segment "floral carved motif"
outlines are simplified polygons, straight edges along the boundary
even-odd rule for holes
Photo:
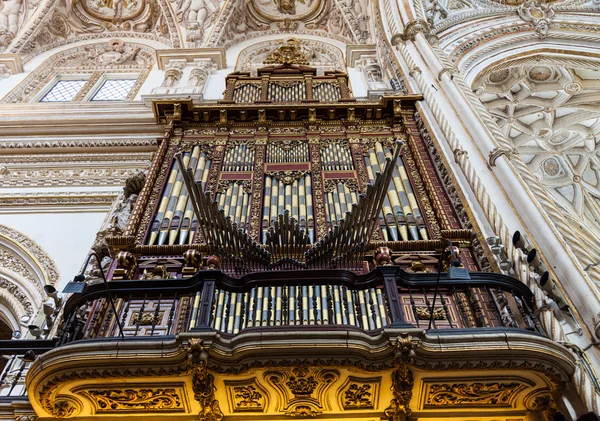
[[[372,395],[370,391],[372,387],[370,384],[359,385],[353,382],[344,393],[344,409],[373,408],[373,403],[371,399]]]
[[[155,389],[145,388],[143,389],[136,389],[88,390],[84,392],[94,400],[98,412],[129,411],[150,411],[154,412],[163,411],[183,411],[184,408],[181,397],[176,389]]]

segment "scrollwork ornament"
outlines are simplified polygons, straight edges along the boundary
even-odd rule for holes
[[[479,406],[509,406],[515,395],[526,387],[522,383],[514,382],[510,383],[492,382],[478,382],[474,383],[436,384],[430,385],[426,401],[426,406],[458,406],[463,405],[470,406],[474,405]]]
[[[146,388],[136,390],[132,389],[86,390],[85,393],[91,396],[94,400],[99,412],[127,411],[140,410],[155,412],[158,411],[165,411],[184,410],[181,398],[175,389],[155,389]]]

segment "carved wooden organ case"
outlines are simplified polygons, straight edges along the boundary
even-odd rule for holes
[[[305,66],[285,65],[260,69],[256,78],[245,72],[228,75],[224,101],[195,105],[190,102],[154,101],[155,114],[166,129],[125,232],[107,239],[116,257],[111,268],[112,279],[137,279],[143,277],[186,277],[203,268],[219,268],[230,275],[237,276],[256,271],[338,268],[365,274],[377,264],[395,264],[410,272],[436,272],[442,240],[448,238],[461,249],[461,262],[470,271],[480,270],[480,264],[472,251],[473,232],[459,220],[454,205],[461,202],[448,194],[448,174],[439,175],[443,167],[416,109],[420,96],[384,96],[378,101],[357,101],[351,95],[347,75],[335,72],[318,75],[315,69]],[[383,173],[397,147],[399,153],[380,199],[373,229],[354,259],[326,257],[311,265],[306,253],[317,248],[342,227],[352,235],[361,219],[355,217],[353,208],[368,208],[368,185],[374,185],[378,173]],[[199,220],[182,168],[186,168],[198,187],[208,212]],[[202,218],[208,218],[212,224],[208,231],[202,229]],[[225,251],[222,242],[237,243],[233,249]],[[389,256],[378,262],[377,255],[383,250]]]

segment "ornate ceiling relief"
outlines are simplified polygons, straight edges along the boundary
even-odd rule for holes
[[[209,30],[215,23],[223,5],[228,0],[171,0],[172,5],[176,13],[178,22],[186,31],[186,41],[189,47],[200,47],[204,41]]]
[[[204,47],[227,47],[245,40],[266,35],[281,35],[286,33],[290,34],[324,36],[345,43],[355,43],[362,42],[353,33],[343,12],[337,4],[331,1],[321,0],[260,0],[240,1],[232,0],[225,3],[209,36],[205,41]]]
[[[503,66],[479,78],[474,85],[483,103],[487,106],[506,136],[544,186],[548,189],[554,199],[578,225],[596,230],[600,229],[600,159],[599,154],[600,110],[597,104],[600,93],[600,74],[597,69],[576,67],[541,59],[533,64],[523,64],[513,67]]]
[[[0,3],[0,52],[4,50],[13,40],[24,26],[35,11],[41,0],[5,0]]]
[[[177,26],[166,0],[51,0],[43,6],[41,17],[35,21],[35,25],[14,42],[10,49],[11,52],[20,53],[24,63],[28,61],[41,52],[80,40],[122,37],[135,37],[158,41],[168,46],[177,48],[181,46]]]

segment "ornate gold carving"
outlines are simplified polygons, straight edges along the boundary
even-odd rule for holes
[[[224,194],[228,190],[232,183],[235,183],[243,187],[242,188],[244,193],[251,193],[252,184],[251,180],[220,180],[218,183],[217,190],[216,190],[218,194]]]
[[[289,65],[293,64],[304,65],[308,65],[309,63],[305,55],[301,50],[300,43],[297,39],[293,38],[287,41],[287,43],[279,47],[274,51],[264,60],[263,64],[274,64]]]
[[[433,384],[429,386],[425,407],[448,406],[490,406],[497,407],[501,406],[510,407],[513,397],[527,386],[517,382],[508,383],[492,382],[478,382],[476,383],[440,384]]]
[[[285,184],[292,184],[294,181],[299,179],[307,174],[307,171],[303,170],[279,170],[277,171],[266,171],[265,174],[269,175],[276,178],[281,182]]]
[[[220,421],[223,417],[223,413],[221,412],[219,403],[215,396],[214,376],[208,373],[207,364],[208,353],[204,349],[202,341],[195,339],[190,339],[191,346],[188,356],[188,367],[192,374],[192,386],[194,393],[194,397],[200,404],[201,409],[199,414],[199,418],[204,421]]]
[[[358,192],[359,188],[358,183],[356,179],[326,179],[324,183],[324,189],[325,193],[329,193],[337,191],[337,185],[340,183],[344,184],[351,192]]]
[[[329,402],[326,399],[326,391],[335,381],[339,379],[340,374],[337,370],[313,368],[302,366],[282,371],[269,371],[264,374],[266,380],[276,389],[280,396],[279,403],[279,412],[285,412],[288,416],[303,417],[309,416],[313,417],[321,414],[325,410],[330,408]]]
[[[135,312],[130,319],[130,326],[134,326],[138,324],[138,321],[140,326],[150,326],[157,323],[157,321],[162,320],[165,312],[163,311],[156,313],[156,315],[154,311],[147,312],[143,312],[140,316],[140,312]]]
[[[409,421],[412,413],[409,404],[413,394],[412,390],[414,386],[414,378],[411,370],[407,366],[414,364],[416,360],[415,342],[409,334],[402,334],[397,340],[395,356],[395,361],[398,366],[398,368],[392,372],[392,385],[391,389],[394,396],[390,403],[390,406],[383,411],[390,421]]]
[[[415,311],[416,312],[416,316],[421,320],[428,320],[430,319],[431,313],[429,309],[424,307],[417,307]],[[442,320],[446,319],[446,316],[443,308],[438,308],[434,310],[433,315],[434,315],[433,319],[436,320]]]
[[[259,400],[263,398],[262,394],[256,390],[255,386],[238,386],[240,387],[234,387],[235,396],[234,397],[239,400],[235,404],[236,410],[251,410],[262,409],[262,404]]]
[[[364,384],[360,385],[356,383],[351,383],[344,393],[344,402],[343,400],[344,409],[360,409],[373,408],[372,393],[370,390],[372,389],[372,385],[368,384]]]
[[[542,412],[547,421],[552,421],[557,411],[556,405],[548,389],[540,389],[542,390],[537,390],[528,395],[525,399],[525,407],[531,411]]]
[[[225,381],[225,387],[227,389],[231,412],[263,412],[268,405],[267,400],[268,394],[258,383],[256,378],[245,380]]]
[[[149,272],[145,269],[140,279],[144,280],[151,279],[169,279],[173,278],[167,269],[165,265],[157,265]]]
[[[164,389],[158,389],[145,388],[141,389],[119,389],[97,390],[86,390],[84,393],[94,400],[98,413],[105,412],[138,412],[142,411],[159,412],[166,411],[171,412],[184,410],[182,399],[178,392],[174,388]]]
[[[282,87],[283,88],[290,88],[298,85],[299,84],[303,83],[303,82],[299,80],[293,81],[282,81],[272,80],[271,82],[270,80],[270,84]]]

